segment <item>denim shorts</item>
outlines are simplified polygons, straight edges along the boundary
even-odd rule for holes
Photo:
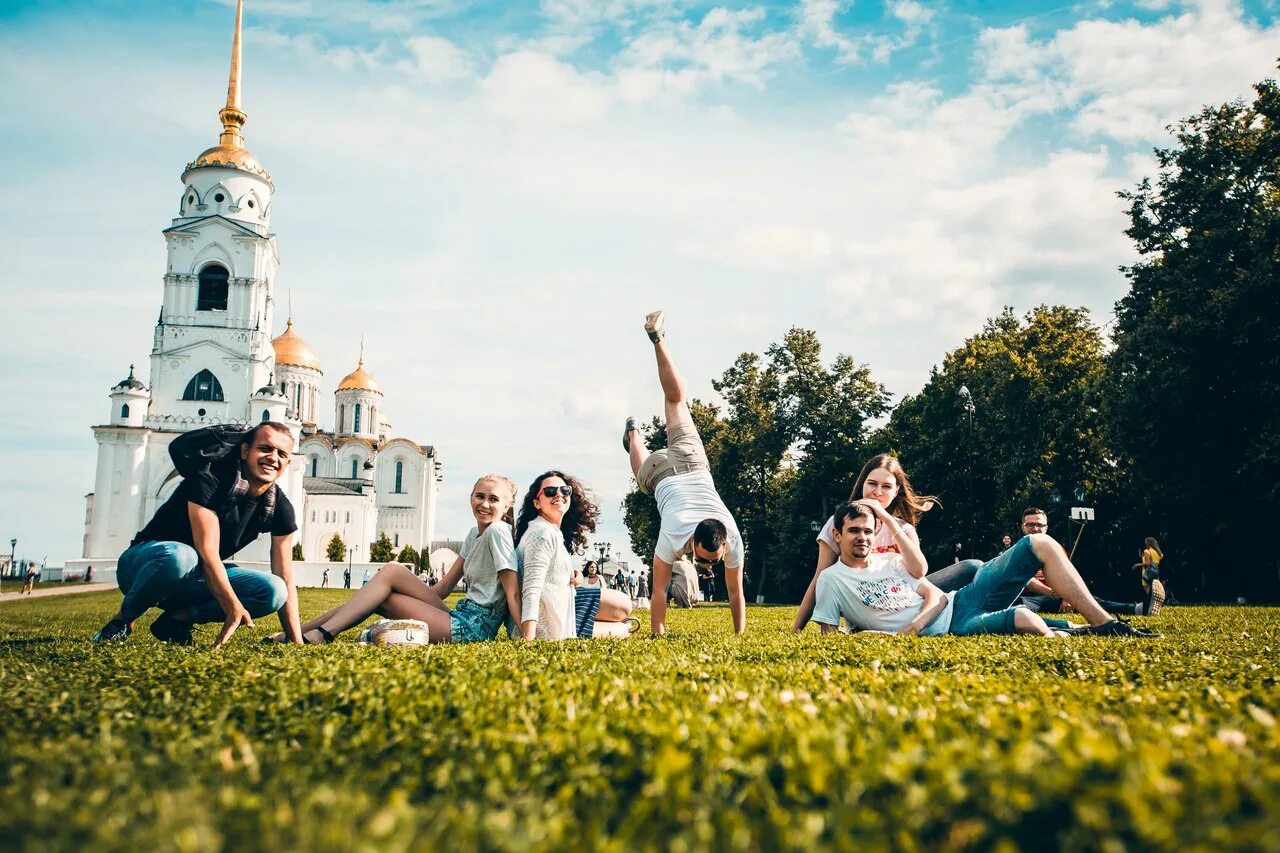
[[[451,642],[456,643],[482,642],[495,639],[505,618],[505,608],[500,604],[490,607],[486,607],[468,598],[463,598],[450,613]]]
[[[1032,548],[1031,536],[1021,539],[1005,552],[980,567],[971,583],[960,589],[955,595],[950,633],[958,635],[993,634],[1016,634],[1014,619],[1017,608],[1015,604],[1026,584],[1044,566]]]

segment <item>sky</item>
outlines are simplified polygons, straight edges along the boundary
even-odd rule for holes
[[[477,474],[497,470],[526,485],[541,470],[561,467],[600,493],[602,540],[626,550],[620,503],[631,481],[620,439],[624,418],[660,413],[660,395],[642,317],[658,306],[668,311],[669,343],[694,397],[715,401],[711,384],[742,351],[761,352],[795,326],[816,330],[828,359],[849,352],[898,398],[919,391],[933,366],[1007,304],[1021,313],[1042,302],[1087,307],[1102,326],[1126,288],[1119,267],[1133,260],[1118,192],[1155,173],[1153,147],[1171,143],[1166,127],[1203,106],[1250,95],[1252,82],[1275,75],[1280,46],[1279,0],[1088,0],[1071,4],[961,0],[816,0],[723,4],[661,0],[558,0],[475,4],[455,0],[246,0],[243,89],[246,143],[274,177],[273,221],[282,263],[275,285],[324,366],[323,399],[355,365],[361,339],[395,433],[436,447],[445,466],[436,537],[461,539],[471,522],[466,496]],[[0,204],[0,540],[19,538],[18,557],[60,562],[80,556],[85,494],[92,489],[96,447],[90,427],[108,420],[108,390],[138,363],[144,383],[165,263],[164,229],[176,214],[184,165],[218,139],[234,16],[234,1],[128,2],[121,0],[3,0],[0,20]]]

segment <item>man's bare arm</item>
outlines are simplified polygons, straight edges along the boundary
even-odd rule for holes
[[[241,624],[253,626],[252,618],[235,594],[231,586],[220,556],[220,528],[217,515],[211,510],[189,501],[188,511],[195,549],[200,560],[201,569],[210,587],[210,591],[224,612],[224,626],[215,641],[215,648],[221,648]]]
[[[280,536],[271,536],[271,571],[285,582],[287,593],[286,603],[277,614],[286,639],[289,643],[303,643],[300,623],[298,597],[293,575],[292,558],[292,534]]]

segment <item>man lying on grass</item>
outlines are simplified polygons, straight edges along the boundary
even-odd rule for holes
[[[869,558],[884,509],[875,501],[860,501],[840,506],[835,515],[834,535],[840,551],[840,561],[819,576],[813,620],[824,634],[836,632],[842,615],[850,628],[914,635],[963,635],[1028,633],[1051,637],[1075,631],[1050,628],[1039,615],[1014,603],[1029,580],[1042,568],[1051,587],[1088,620],[1087,633],[1102,635],[1153,635],[1114,619],[1096,602],[1060,545],[1045,534],[1029,535],[979,569],[972,582],[955,592],[945,593],[922,577],[925,561],[918,545],[907,537],[898,542],[901,555],[871,562]]]
[[[296,589],[292,581],[291,540],[297,528],[294,510],[286,495],[275,484],[289,466],[294,443],[293,435],[284,424],[265,421],[244,436],[219,463],[185,478],[117,561],[117,579],[124,597],[118,613],[92,637],[97,642],[125,640],[131,634],[133,623],[149,609],[158,606],[164,611],[149,628],[163,642],[191,645],[193,624],[223,622],[214,647],[221,647],[241,625],[253,626],[253,619],[278,611],[288,642],[301,642]],[[271,534],[271,575],[222,562],[258,538],[263,531]]]

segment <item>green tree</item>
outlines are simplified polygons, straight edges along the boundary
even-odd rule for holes
[[[1115,515],[1110,499],[1115,489],[1115,465],[1104,443],[1099,409],[1105,366],[1102,337],[1084,309],[1042,305],[1020,319],[1009,309],[987,322],[981,331],[947,355],[918,394],[904,398],[894,410],[887,426],[872,438],[877,449],[897,452],[918,491],[939,495],[942,505],[929,513],[920,538],[932,566],[946,565],[952,558],[951,543],[963,542],[965,554],[987,559],[997,552],[1001,534],[1017,535],[1021,508],[1035,504],[1050,509],[1052,527],[1061,539],[1069,536],[1067,512],[1079,488],[1105,519]],[[961,388],[969,390],[975,411],[969,416]]]
[[[1177,144],[1156,151],[1159,175],[1120,195],[1128,201],[1129,234],[1141,258],[1125,270],[1131,289],[1118,303],[1108,375],[1112,389],[1104,409],[1134,510],[1130,522],[1133,549],[1149,534],[1160,538],[1175,568],[1174,583],[1181,596],[1275,598],[1280,595],[1280,532],[1272,522],[1280,505],[1280,90],[1275,79],[1256,84],[1254,100],[1207,107],[1172,128]]]
[[[304,561],[305,559],[302,546],[300,542],[294,542],[292,549],[291,559],[297,561]]]
[[[419,552],[407,543],[402,549],[396,559],[397,562],[403,563],[417,568],[420,557]]]
[[[379,535],[378,539],[370,544],[369,559],[371,563],[385,563],[394,560],[394,546],[391,540],[384,531]]]
[[[346,545],[336,532],[327,545],[326,554],[328,561],[338,563],[346,559]]]

